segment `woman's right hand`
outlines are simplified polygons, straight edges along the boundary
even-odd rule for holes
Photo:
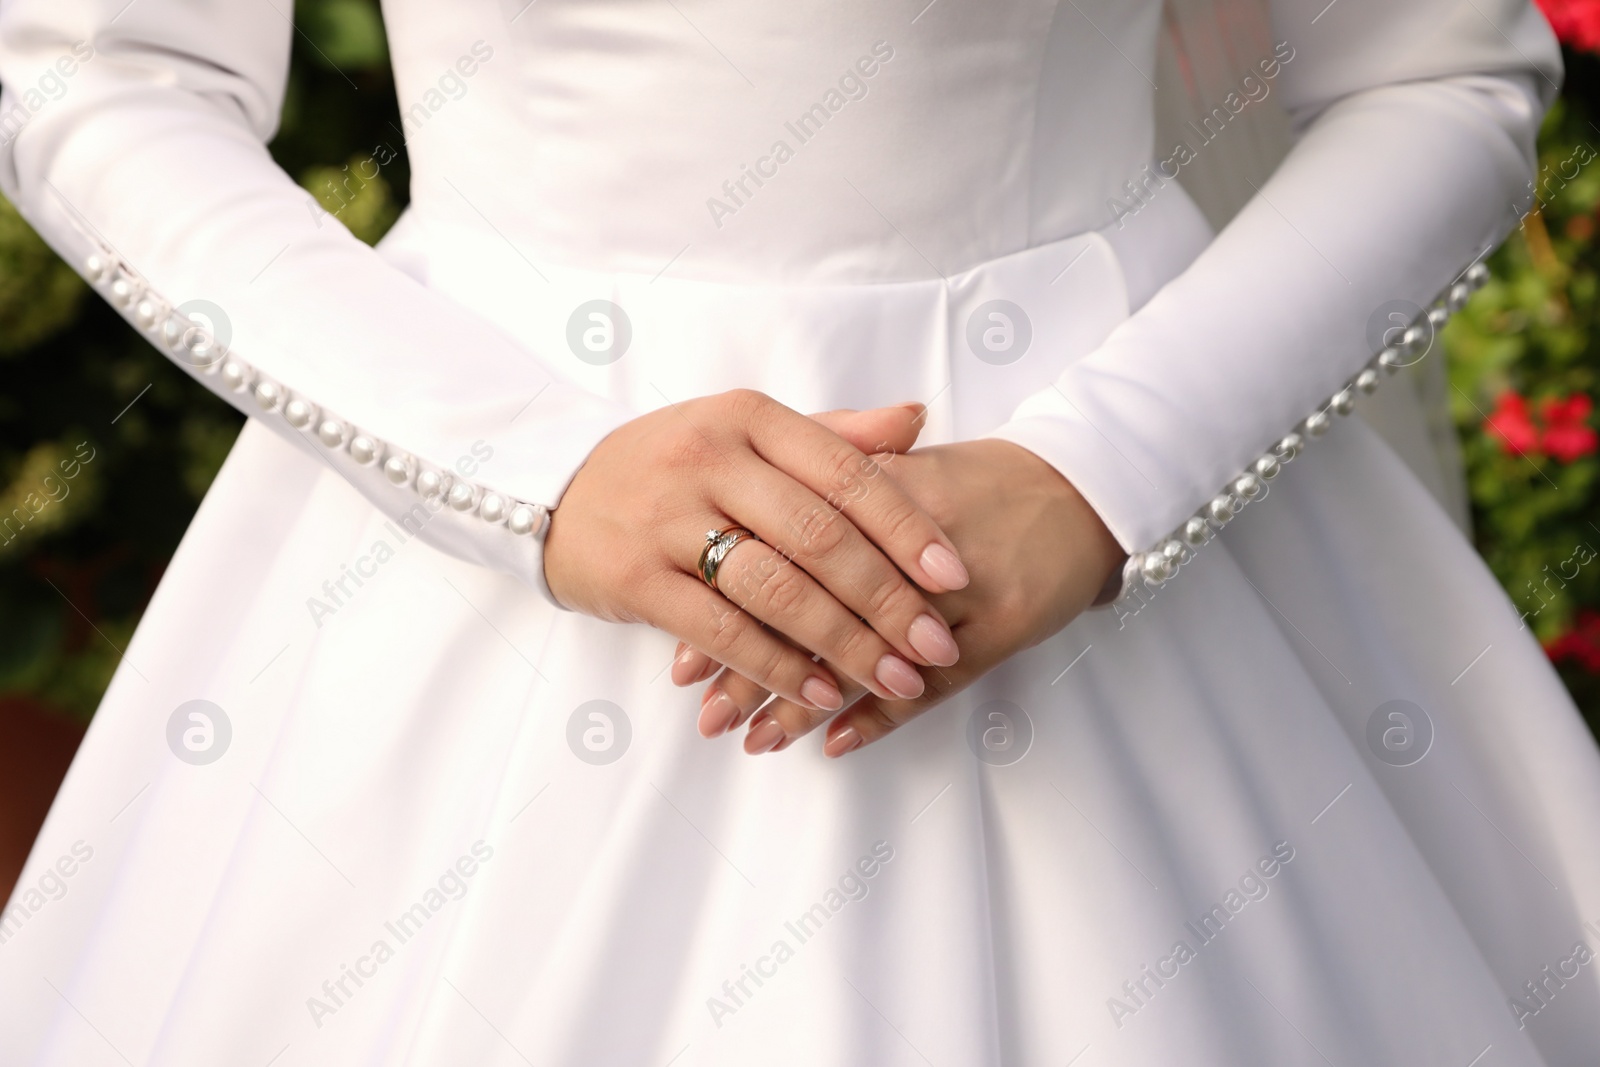
[[[552,513],[544,553],[545,578],[558,601],[571,609],[615,622],[648,622],[788,700],[826,712],[843,707],[838,681],[807,652],[831,662],[869,691],[890,700],[921,679],[913,666],[949,666],[959,655],[948,625],[915,586],[934,594],[963,588],[969,579],[949,540],[934,522],[860,449],[828,428],[755,391],[737,390],[661,408],[617,428],[594,449]],[[727,555],[718,572],[718,592],[699,579],[697,567],[706,531],[737,524],[762,539],[742,541]],[[920,409],[907,408],[906,420],[920,420]]]

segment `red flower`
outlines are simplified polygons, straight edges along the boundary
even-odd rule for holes
[[[1575,394],[1563,400],[1548,399],[1542,404],[1541,411],[1547,426],[1540,439],[1541,450],[1568,464],[1581,457],[1595,452],[1598,444],[1596,431],[1587,424],[1594,404],[1586,394]]]
[[[1485,429],[1490,436],[1498,438],[1502,443],[1504,451],[1518,455],[1537,450],[1539,446],[1539,434],[1529,415],[1526,399],[1518,393],[1508,390],[1500,395],[1494,411],[1486,418]]]
[[[1573,661],[1587,672],[1600,674],[1600,612],[1586,608],[1579,610],[1574,627],[1566,633],[1549,642],[1545,647],[1548,656],[1555,665]]]
[[[1539,6],[1560,41],[1572,48],[1585,51],[1600,51],[1600,0],[1536,0]]]

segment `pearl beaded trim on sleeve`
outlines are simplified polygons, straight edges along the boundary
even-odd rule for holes
[[[521,502],[463,480],[377,438],[269,378],[227,349],[206,324],[195,320],[162,298],[127,264],[99,240],[89,238],[97,249],[83,262],[84,274],[93,286],[156,347],[200,377],[209,379],[218,393],[240,395],[237,405],[264,418],[279,418],[293,430],[317,440],[328,452],[343,453],[359,467],[379,467],[387,481],[428,501],[442,496],[456,512],[474,515],[488,525],[502,527],[519,536],[538,536],[549,519],[544,505]]]
[[[1137,612],[1150,592],[1162,586],[1247,505],[1265,498],[1271,481],[1315,439],[1330,430],[1335,415],[1344,416],[1354,411],[1356,395],[1375,392],[1384,375],[1395,373],[1425,356],[1438,330],[1489,278],[1488,268],[1479,261],[1471,265],[1395,342],[1375,355],[1363,369],[1256,460],[1230,480],[1215,497],[1150,550],[1131,554],[1124,564],[1118,596],[1101,606],[1115,609],[1120,619]]]

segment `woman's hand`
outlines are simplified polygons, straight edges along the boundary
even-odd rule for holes
[[[954,664],[959,652],[945,621],[911,582],[937,594],[965,586],[967,573],[939,526],[863,452],[818,421],[803,416],[759,393],[741,390],[662,408],[619,427],[595,448],[553,512],[545,546],[545,578],[558,601],[572,609],[613,621],[643,621],[672,634],[797,706],[821,715],[844,707],[840,681],[891,698],[896,693],[883,679],[915,674],[915,665]],[[719,593],[700,580],[697,570],[706,531],[737,524],[762,538],[742,541],[726,556],[717,574]],[[919,405],[890,414],[909,427],[922,416]]]
[[[878,457],[884,468],[954,540],[973,577],[966,589],[933,598],[951,624],[962,655],[958,667],[923,669],[926,687],[908,700],[869,693],[831,721],[823,749],[836,757],[877,739],[974,682],[1009,657],[1052,636],[1092,603],[1125,556],[1094,510],[1058,472],[1025,448],[996,439],[925,448],[900,457]],[[781,698],[766,706],[751,722],[744,748],[755,754],[785,747],[829,717]],[[761,687],[729,668],[709,688],[705,706],[726,699],[738,707],[740,719],[767,698]],[[861,690],[846,690],[847,701]]]

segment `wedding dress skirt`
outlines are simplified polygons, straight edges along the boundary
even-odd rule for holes
[[[671,686],[672,637],[559,611],[518,579],[429,544],[427,529],[352,486],[319,444],[249,421],[172,561],[79,752],[0,925],[0,1059],[9,1064],[768,1065],[1562,1065],[1594,1062],[1600,1028],[1600,758],[1533,637],[1428,486],[1444,482],[1423,446],[1399,449],[1354,417],[1340,422],[1138,611],[1093,611],[877,745],[827,761],[815,736],[758,759],[696,734],[699,690]],[[530,351],[562,350],[574,321],[627,329],[563,365],[562,382],[640,410],[734,387],[758,388],[803,411],[920,400],[930,404],[925,444],[995,432],[1031,394],[1094,356],[1206,248],[1211,236],[1178,186],[1160,188],[1129,226],[1081,226],[983,257],[946,276],[791,280],[605,266],[525,268],[529,232],[420,197],[381,254],[430,293],[492,321]],[[492,484],[522,461],[520,437],[546,401],[516,395],[456,454],[429,458]],[[1026,309],[1027,339],[980,354],[993,300]],[[1417,368],[1393,378],[1375,400],[1407,427],[1407,391]],[[391,27],[403,73],[425,15]],[[600,300],[601,321],[573,313]]]

